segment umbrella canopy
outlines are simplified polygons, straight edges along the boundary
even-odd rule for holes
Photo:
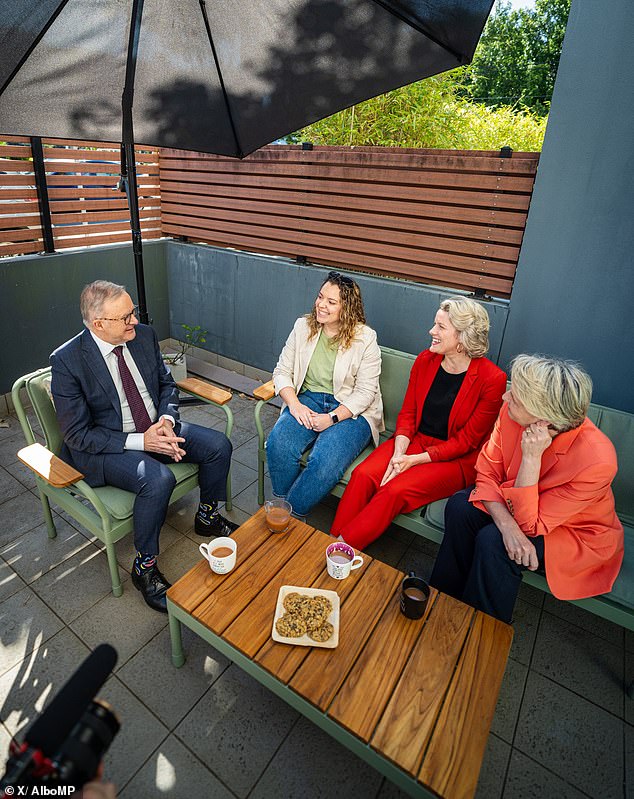
[[[0,133],[42,137],[122,142],[122,184],[129,202],[140,320],[147,322],[141,238],[135,168],[134,143],[242,157],[280,137],[363,100],[470,61],[494,0],[214,0],[0,0]]]
[[[144,0],[0,0],[0,132],[15,134],[93,140],[122,141],[121,97],[130,69],[130,50],[138,45],[132,94],[135,140],[140,143],[242,157],[276,139],[357,102],[470,61],[493,0],[221,0]],[[141,19],[135,33],[133,12]]]

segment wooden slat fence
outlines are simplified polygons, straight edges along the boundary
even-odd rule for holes
[[[503,297],[510,295],[539,157],[538,153],[513,153],[511,157],[501,157],[500,152],[327,147],[268,146],[242,161],[179,150],[161,150],[159,159],[161,183],[161,233],[238,249],[291,257],[327,265],[335,265]]]
[[[120,171],[120,152],[118,143],[86,142],[54,139],[42,139],[54,250],[115,242],[132,241],[126,195],[117,189]],[[31,145],[29,137],[5,136],[0,133],[0,255],[12,255],[41,252],[45,249]],[[158,152],[137,146],[136,151],[142,235],[145,240],[160,237],[160,216]]]

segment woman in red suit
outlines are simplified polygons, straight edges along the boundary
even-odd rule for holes
[[[382,534],[395,516],[448,496],[473,482],[475,475],[474,467],[479,449],[489,436],[500,408],[506,385],[506,374],[484,356],[488,349],[489,318],[486,310],[478,303],[466,297],[455,297],[442,301],[430,333],[432,340],[429,349],[420,354],[413,365],[408,386],[393,438],[383,443],[354,470],[341,500],[330,532],[356,548],[361,550]]]
[[[589,376],[573,362],[538,356],[520,355],[512,362],[511,385],[492,434],[477,459],[475,486],[452,495],[445,510],[445,532],[430,581],[434,587],[509,623],[524,570],[544,570],[548,584],[555,598],[572,600],[610,592],[623,560],[623,528],[616,514],[611,484],[618,467],[613,443],[586,417],[593,387]]]

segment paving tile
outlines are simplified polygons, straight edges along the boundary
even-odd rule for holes
[[[227,418],[223,410],[218,413],[211,413],[201,406],[184,407],[181,412],[181,416],[184,421],[204,427],[211,428],[218,424],[221,419],[224,421]]]
[[[511,754],[508,773],[504,793],[504,799],[583,799],[588,795],[578,790],[519,751],[513,750]],[[604,795],[600,794],[594,794],[598,799]]]
[[[250,795],[250,799],[268,799],[273,796],[288,797],[301,797],[305,799],[337,799],[354,796],[367,797],[374,795],[382,784],[382,776],[328,735],[306,719],[301,717],[275,755]],[[328,763],[328,772],[324,774],[324,763]]]
[[[233,794],[195,757],[173,736],[169,736],[159,746],[124,789],[118,793],[119,799],[173,799],[194,798],[233,799]]]
[[[634,726],[625,725],[625,762],[626,766],[625,777],[625,795],[626,799],[634,799]]]
[[[526,666],[514,660],[509,657],[498,699],[495,715],[492,724],[491,731],[508,743],[512,744],[524,692],[528,671]]]
[[[150,756],[168,735],[168,730],[115,676],[111,676],[99,693],[100,697],[109,703],[121,719],[121,728],[108,750],[104,759],[105,778],[114,782],[118,789],[124,788],[126,784],[142,767]]]
[[[26,491],[0,504],[0,548],[41,524],[42,520],[42,509],[39,500],[30,491]]]
[[[24,492],[28,489],[10,474],[6,469],[0,467],[0,504]]]
[[[4,560],[0,558],[0,602],[14,594],[18,591],[25,587],[25,584],[13,568]]]
[[[183,645],[187,658],[184,665],[177,670],[171,663],[171,651],[169,629],[162,630],[135,654],[119,671],[117,676],[131,691],[171,729],[177,725],[200,699],[210,686],[230,664],[229,660],[183,625],[182,631]]]
[[[20,733],[34,721],[84,660],[90,654],[90,650],[67,628],[63,628],[47,640],[40,643],[31,655],[15,665],[0,679],[0,701],[2,705],[1,715],[4,723],[12,735]]]
[[[622,717],[624,704],[623,679],[623,650],[577,626],[569,624],[545,611],[541,618],[532,659],[531,668],[603,708]]]
[[[617,646],[623,646],[624,632],[623,628],[607,620],[593,614],[569,602],[561,601],[550,595],[546,595],[543,609],[557,616],[569,623],[579,626],[591,633],[604,639]]]
[[[3,601],[0,607],[0,674],[5,672],[58,632],[63,626],[62,622],[29,587],[25,587]]]
[[[601,799],[622,799],[624,759],[623,723],[614,716],[552,681],[534,672],[530,671],[513,746],[576,788]]]
[[[89,547],[77,553],[32,583],[32,587],[43,600],[68,624],[75,619],[111,592],[111,581],[105,552]],[[129,576],[121,569],[121,579],[124,584],[124,591],[129,590]]]
[[[18,461],[17,452],[26,445],[24,437],[21,432],[20,432],[13,435],[0,438],[0,466],[5,466]]]
[[[402,530],[405,532],[409,532],[409,542],[414,547],[419,549],[431,557],[435,559],[439,550],[439,546],[436,542],[426,538],[425,536]],[[391,525],[391,528],[396,532],[404,528],[399,528],[395,525]],[[393,534],[396,539],[400,540],[398,536]]]
[[[416,575],[421,577],[427,581],[429,581],[433,568],[435,560],[422,550],[412,545],[409,545],[395,567],[407,574],[413,571]]]
[[[334,519],[336,509],[327,505],[323,502],[317,504],[308,515],[307,520],[308,524],[324,532],[329,533]]]
[[[260,506],[257,501],[257,482],[254,482],[241,492],[233,497],[233,506],[242,510],[251,516],[259,510]],[[272,488],[270,478],[265,475],[264,484],[264,490],[265,498],[272,497]]]
[[[297,719],[297,714],[280,699],[235,666],[231,666],[219,678],[175,730],[177,737],[190,749],[239,797],[245,797],[251,790]]]
[[[476,799],[499,799],[502,795],[511,749],[510,745],[491,733],[487,741],[487,745],[479,777],[477,789],[475,795]]]
[[[631,684],[634,685],[634,653],[625,652],[625,669],[624,690]],[[624,698],[625,711],[624,718],[630,724],[634,725],[634,695],[631,699],[625,695]]]
[[[0,724],[0,763],[4,764],[7,762],[9,755],[9,748],[11,740],[11,735],[8,731],[3,724]]]
[[[519,599],[536,606],[542,608],[547,594],[543,591],[529,584],[522,582],[518,595]]]
[[[119,657],[117,665],[117,671],[151,639],[167,625],[167,615],[151,609],[144,602],[140,593],[135,589],[130,580],[127,579],[122,597],[114,597],[110,592],[69,624],[71,629],[92,649],[105,640],[117,649]]]
[[[3,468],[23,485],[30,490],[38,488],[35,477],[32,471],[18,460],[13,463],[7,464]]]
[[[380,788],[374,799],[408,799],[408,795],[399,789],[395,784],[384,778]]]
[[[247,428],[234,424],[234,426],[230,436],[230,440],[234,449],[238,448],[248,441],[254,436],[256,432],[254,428]],[[215,429],[221,432],[225,432],[225,419],[216,419],[211,426]]]
[[[0,550],[0,556],[5,559],[27,584],[37,579],[80,551],[85,549],[95,553],[98,549],[85,537],[63,519],[56,519],[57,538],[49,539],[46,524],[44,523],[13,541]]]
[[[408,549],[408,545],[403,542],[397,541],[384,535],[382,535],[366,548],[368,555],[396,568]]]
[[[232,495],[237,495],[257,480],[257,464],[255,462],[250,465],[245,465],[238,461],[232,460],[231,473],[232,491]]]
[[[170,505],[168,511],[165,521],[173,528],[179,532],[184,533],[192,528],[194,524],[194,518],[199,506],[199,490],[194,490],[189,492],[178,500]]]
[[[259,446],[257,435],[254,435],[239,447],[234,447],[232,455],[232,469],[237,461],[243,464],[257,471],[258,446]],[[265,462],[265,472],[267,469]]]
[[[188,537],[179,536],[178,540],[167,548],[163,549],[160,558],[160,566],[161,570],[166,576],[171,583],[175,582],[200,561],[202,556],[199,550],[199,544],[206,539],[199,537],[196,543]]]
[[[525,665],[529,665],[537,633],[541,612],[539,608],[522,600],[518,599],[515,606],[512,624],[514,631],[513,641],[510,652],[510,657]]]
[[[18,435],[23,436],[20,424],[16,415],[6,413],[4,404],[0,397],[0,417],[9,425],[6,427],[0,427],[0,440],[14,437]]]
[[[625,629],[625,649],[629,652],[634,653],[634,631]]]

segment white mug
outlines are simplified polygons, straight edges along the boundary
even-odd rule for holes
[[[236,563],[237,551],[237,544],[232,538],[226,537],[218,537],[207,543],[200,544],[199,549],[208,562],[212,571],[218,574],[224,574],[230,572],[234,567]]]
[[[355,555],[354,549],[349,545],[342,541],[337,541],[328,546],[326,552],[326,561],[328,573],[332,578],[340,580],[348,577],[351,571],[360,568],[363,563],[363,558],[359,555]]]

